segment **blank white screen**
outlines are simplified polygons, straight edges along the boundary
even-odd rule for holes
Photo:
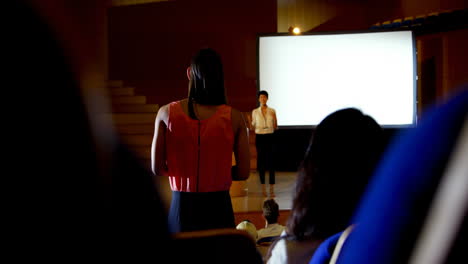
[[[398,126],[415,124],[415,75],[413,37],[411,31],[397,31],[393,32],[377,32],[319,35],[281,36],[259,36],[259,88],[269,93],[268,105],[276,109],[279,126],[310,126],[318,125],[322,119],[334,111],[347,107],[355,107],[374,118],[381,126]]]

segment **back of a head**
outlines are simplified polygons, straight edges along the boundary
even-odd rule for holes
[[[383,151],[383,130],[372,117],[365,115],[359,110],[352,108],[345,108],[332,113],[325,118],[317,127],[314,133],[299,172],[297,183],[297,194],[294,201],[292,216],[288,223],[288,227],[296,236],[311,236],[324,238],[342,230],[346,227]]]
[[[192,58],[190,71],[189,94],[189,99],[190,99],[200,104],[211,105],[216,105],[225,104],[226,102],[223,67],[221,59],[218,53],[212,49],[208,48],[198,50],[198,53]]]
[[[339,179],[340,182],[347,181],[351,184],[363,178],[366,182],[373,170],[379,157],[383,144],[383,133],[382,129],[372,117],[365,115],[359,110],[352,108],[347,108],[335,112],[326,117],[318,126],[314,134],[304,161],[304,166],[308,166],[312,165],[319,174],[327,177],[314,177],[315,181],[335,184],[334,180]],[[344,173],[351,176],[342,175]],[[362,187],[360,183],[358,187]]]
[[[279,215],[279,206],[277,202],[273,199],[268,199],[264,201],[263,206],[263,214],[268,223],[268,224],[272,224],[277,223]]]

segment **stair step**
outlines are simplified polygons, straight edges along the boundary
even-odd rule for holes
[[[137,134],[133,135],[121,135],[122,141],[124,142],[132,149],[137,146],[140,147],[146,147],[150,148],[152,143],[153,135],[151,134],[144,134],[142,135]]]
[[[123,81],[121,80],[108,80],[107,83],[108,87],[123,87]]]
[[[128,124],[126,125],[117,125],[116,128],[119,134],[153,134],[154,132],[154,124]]]
[[[157,113],[159,109],[159,105],[157,104],[133,104],[135,105],[129,104],[121,104],[119,105],[114,105],[113,104],[112,109],[114,113]]]
[[[114,96],[116,97],[111,97],[111,100],[112,104],[116,105],[117,104],[146,104],[146,96]]]
[[[135,88],[133,87],[111,87],[110,91],[110,95],[113,96],[134,96]]]
[[[115,125],[119,125],[138,124],[152,124],[155,122],[156,114],[154,113],[114,113],[116,114],[112,114],[112,119]]]

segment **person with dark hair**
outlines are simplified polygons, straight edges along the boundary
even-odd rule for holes
[[[262,192],[264,196],[267,196],[265,184],[265,171],[269,170],[270,197],[275,197],[274,191],[275,179],[274,156],[274,133],[276,129],[278,129],[275,109],[267,106],[268,96],[268,92],[263,90],[258,92],[258,99],[260,106],[252,111],[252,118],[251,125],[255,132],[256,135],[255,142],[257,153],[257,169],[262,187]]]
[[[257,232],[257,243],[260,243],[264,241],[270,242],[273,239],[281,235],[285,228],[284,226],[278,223],[279,213],[279,206],[277,202],[273,199],[268,199],[263,202],[263,216],[265,220],[265,228],[259,229]]]
[[[233,180],[245,180],[249,177],[250,165],[250,157],[248,141],[248,130],[242,114],[237,110],[228,105],[225,93],[223,67],[220,56],[212,49],[207,48],[200,50],[192,59],[191,64],[187,71],[187,76],[189,80],[189,89],[188,98],[170,103],[161,107],[158,112],[155,122],[155,130],[152,145],[152,170],[155,175],[168,176],[172,193],[172,198],[169,213],[169,223],[173,232],[192,231],[219,228],[235,228],[234,215],[229,190]],[[232,173],[232,153],[234,153],[236,164]]]
[[[330,236],[346,229],[350,224],[351,218],[380,158],[383,150],[383,131],[379,124],[371,117],[354,108],[345,108],[332,113],[322,120],[315,130],[298,172],[296,184],[296,190],[291,212],[287,222],[285,234],[273,243],[266,257],[269,263],[307,263],[320,243]]]

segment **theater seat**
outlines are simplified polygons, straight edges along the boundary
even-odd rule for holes
[[[412,23],[412,26],[413,28],[422,26],[424,24],[426,17],[425,15],[419,15],[417,16],[416,16]]]
[[[440,258],[426,263],[454,263],[455,257],[461,258],[458,263],[468,263],[468,254],[463,246],[467,239],[467,223],[468,184],[466,179],[468,175],[467,166],[468,161],[465,155],[464,162],[460,162],[460,149],[465,151],[468,146],[463,140],[468,140],[468,123],[467,119],[468,105],[468,86],[464,86],[460,93],[441,105],[434,107],[423,115],[421,121],[417,126],[396,136],[384,156],[353,220],[357,225],[344,244],[337,261],[338,264],[359,263],[363,264],[410,263],[424,263],[417,260],[417,250],[423,243],[425,237],[431,237],[430,242],[438,245],[437,250],[426,250],[426,253],[435,253]],[[453,178],[458,178],[461,182],[459,188],[448,189],[449,199],[458,199],[458,208],[452,209],[453,217],[450,217],[450,222],[438,221],[438,224],[433,224],[438,201],[442,200],[441,189]],[[454,160],[458,160],[458,166],[463,167],[451,175]],[[449,237],[448,231],[450,227],[454,229]],[[440,234],[436,237],[431,235]]]
[[[374,24],[369,28],[372,29],[380,29],[381,27],[381,23],[379,22]]]
[[[396,29],[401,27],[402,25],[402,19],[397,19],[393,20],[391,24],[393,29]]]
[[[167,262],[174,263],[221,263],[236,264],[240,263],[257,264],[263,264],[262,257],[256,246],[254,241],[247,232],[241,230],[225,228],[227,229],[217,229],[198,231],[176,233],[174,236],[174,245],[175,252],[180,253]]]
[[[412,25],[414,17],[410,16],[409,17],[405,17],[402,22],[402,27],[406,28],[410,28]]]
[[[383,23],[382,21],[381,28],[386,29],[390,29],[392,28],[392,24],[391,21],[384,21]]]

